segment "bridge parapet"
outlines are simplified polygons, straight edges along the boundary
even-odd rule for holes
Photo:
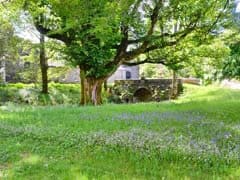
[[[123,102],[138,102],[155,101],[159,101],[166,100],[170,99],[170,96],[172,88],[172,79],[143,79],[139,80],[116,80],[114,84],[113,91],[114,95],[119,97],[119,99]],[[182,91],[183,87],[182,86],[182,81],[181,79],[177,79],[176,85],[178,96]]]

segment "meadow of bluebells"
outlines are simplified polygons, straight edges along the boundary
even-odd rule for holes
[[[238,179],[240,175],[240,102],[240,92],[217,88],[199,88],[189,87],[190,91],[194,91],[195,95],[187,94],[177,101],[166,103],[155,103],[128,105],[107,105],[100,107],[91,107],[81,108],[73,106],[41,107],[36,107],[9,105],[0,109],[0,178],[25,179],[62,179],[92,178],[103,179],[157,179],[161,178],[174,179],[192,178],[197,179]]]

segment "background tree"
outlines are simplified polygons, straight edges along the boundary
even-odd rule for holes
[[[157,66],[158,65],[152,64],[146,63],[147,64],[143,64],[141,67],[140,65],[140,69],[141,73],[140,73],[142,77],[153,79],[151,78],[158,78],[159,73],[158,72],[160,71]]]
[[[31,18],[28,14],[21,12],[18,13],[22,16],[20,17],[22,18],[18,19],[17,27],[19,30],[21,35],[21,31],[28,31],[30,37],[28,38],[33,38],[30,40],[33,41],[32,39],[38,40],[38,46],[36,46],[37,42],[32,42],[32,46],[35,47],[35,51],[34,56],[35,56],[37,52],[39,54],[39,58],[33,57],[39,61],[36,65],[40,65],[41,77],[41,92],[44,94],[48,94],[48,62],[46,46],[46,40],[45,35],[38,32],[34,26]],[[33,64],[36,64],[35,60],[30,61],[35,63]],[[37,77],[38,73],[35,73],[37,74],[33,77]],[[35,78],[35,82],[37,79],[38,78]]]
[[[16,54],[16,49],[13,47],[16,45],[17,39],[14,35],[14,29],[12,25],[9,21],[8,17],[8,13],[7,13],[5,8],[0,4],[0,76],[0,82],[6,83],[6,60],[9,59],[14,59],[14,57]]]
[[[40,57],[39,55],[40,63],[41,72],[42,82],[42,93],[44,94],[48,94],[48,64],[46,56],[45,45],[45,35],[40,33],[40,52],[39,50]]]
[[[223,67],[221,73],[222,71],[222,79],[226,78],[229,79],[240,79],[240,38],[239,34],[240,24],[240,13],[238,9],[237,11],[237,5],[239,8],[239,4],[236,4],[233,13],[233,15],[234,13],[232,26],[229,32],[233,34],[231,31],[233,31],[235,35],[234,37],[231,36],[227,38],[227,42],[226,42],[229,46],[231,51],[230,56],[225,59]],[[236,1],[236,3],[240,3],[238,2]]]
[[[10,57],[10,51],[11,47],[10,42],[12,41],[13,35],[13,30],[12,26],[2,20],[0,16],[0,46],[1,44],[0,53],[0,72],[1,76],[0,81],[1,82],[5,83],[6,81],[6,75],[5,62],[8,57]]]
[[[223,78],[234,79],[240,79],[240,42],[233,43],[235,44],[230,45],[231,53],[229,57],[225,59],[222,72]]]

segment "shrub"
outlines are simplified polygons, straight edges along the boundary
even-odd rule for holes
[[[28,84],[16,83],[18,84],[13,84],[1,85],[0,88],[0,103],[2,104],[8,102],[12,102],[20,104],[42,105],[47,105],[68,104],[77,104],[79,103],[80,95],[79,89],[80,89],[79,85],[73,84],[65,84],[53,83],[49,83],[49,94],[45,95],[46,94],[41,94],[41,92],[40,88],[35,86],[32,84]]]

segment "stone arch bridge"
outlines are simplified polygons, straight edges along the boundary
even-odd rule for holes
[[[114,82],[113,91],[112,90],[113,95],[118,97],[121,101],[126,103],[137,102],[159,101],[167,100],[171,99],[170,98],[172,86],[172,79],[143,79],[139,80],[117,80]],[[177,95],[178,95],[182,92],[183,88],[181,79],[177,79],[176,83]]]

